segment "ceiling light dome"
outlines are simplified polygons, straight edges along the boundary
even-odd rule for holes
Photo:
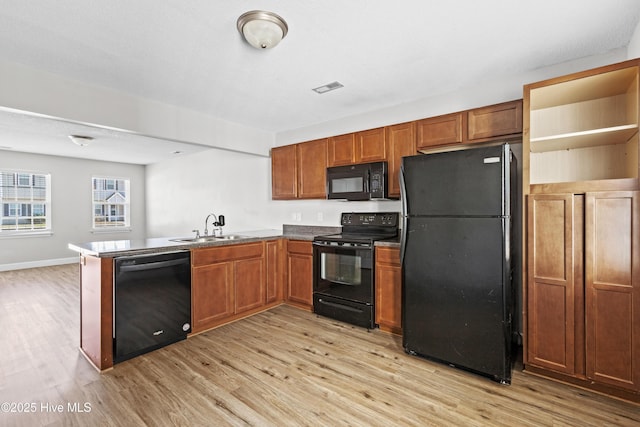
[[[268,49],[277,45],[286,35],[288,31],[287,23],[281,17],[274,13],[265,11],[254,10],[244,13],[238,18],[237,25],[238,30],[249,44],[256,48],[263,49]]]
[[[94,138],[90,136],[80,135],[68,135],[71,140],[71,141],[78,145],[83,147],[88,145],[92,142]]]

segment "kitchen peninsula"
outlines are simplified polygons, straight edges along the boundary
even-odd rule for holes
[[[120,257],[189,251],[191,255],[191,336],[212,328],[274,307],[286,301],[293,305],[306,309],[311,309],[312,263],[311,241],[315,235],[340,231],[340,227],[313,227],[284,225],[283,230],[261,230],[238,233],[231,239],[224,237],[195,242],[177,241],[182,239],[156,238],[137,240],[103,241],[67,245],[70,249],[80,254],[81,326],[80,349],[87,359],[100,371],[112,368],[114,364],[113,340],[114,336],[114,260]],[[296,276],[287,274],[292,264],[295,268]]]

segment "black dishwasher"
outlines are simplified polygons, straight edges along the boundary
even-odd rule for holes
[[[191,292],[190,251],[178,251],[176,252],[119,257],[114,260],[114,362],[118,363],[136,356],[184,339],[191,330]]]

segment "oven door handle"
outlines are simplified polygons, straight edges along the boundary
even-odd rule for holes
[[[311,245],[324,248],[341,249],[370,249],[373,247],[368,244],[358,244],[348,243],[341,245],[326,243],[317,241],[313,241]]]
[[[333,245],[321,242],[315,241],[311,243],[314,246],[331,248],[335,248],[340,247],[337,245]]]

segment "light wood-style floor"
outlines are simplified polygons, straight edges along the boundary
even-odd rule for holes
[[[640,407],[624,402],[514,371],[512,386],[500,385],[482,377],[404,354],[400,338],[377,330],[370,332],[284,305],[122,363],[109,372],[98,374],[79,353],[79,302],[77,265],[67,265],[0,273],[0,421],[0,426],[175,426],[210,426],[241,425],[270,426],[501,426],[640,426]],[[12,410],[36,409],[34,413],[6,413],[7,402]]]

